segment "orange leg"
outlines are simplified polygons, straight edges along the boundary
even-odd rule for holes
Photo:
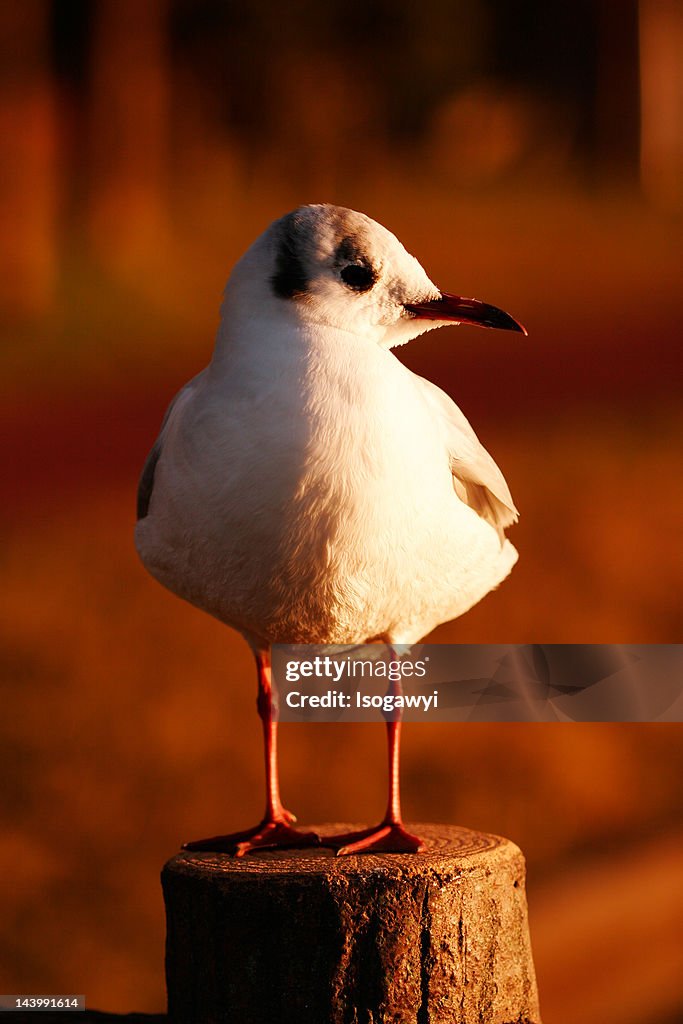
[[[385,815],[379,825],[365,830],[323,838],[323,844],[335,848],[338,856],[368,852],[417,852],[425,846],[420,838],[406,831],[402,821],[400,798],[400,779],[399,775],[401,723],[402,713],[399,708],[385,714],[387,731],[388,757],[388,800]],[[390,681],[388,694],[399,696],[402,692],[401,681]],[[391,647],[390,648],[391,662],[397,659]]]
[[[192,851],[226,852],[240,857],[256,849],[298,847],[319,845],[319,837],[314,832],[301,832],[292,827],[297,818],[283,807],[280,796],[277,748],[277,705],[272,689],[270,660],[267,654],[260,652],[256,656],[258,675],[258,689],[257,708],[263,727],[266,787],[266,804],[264,817],[258,825],[250,829],[230,834],[217,836],[184,844],[183,848]]]

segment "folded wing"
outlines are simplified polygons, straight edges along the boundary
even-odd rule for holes
[[[502,540],[504,530],[518,520],[518,513],[503,474],[493,459],[480,442],[465,416],[448,395],[430,381],[415,375],[416,383],[425,400],[438,417],[444,432],[444,439],[449,455],[455,491],[461,499],[497,530]]]
[[[165,430],[173,412],[193,390],[202,375],[203,371],[188,382],[175,396],[168,407],[163,419],[159,434],[145,461],[139,482],[137,494],[137,521],[146,518],[148,514],[154,483],[156,467],[162,452]]]

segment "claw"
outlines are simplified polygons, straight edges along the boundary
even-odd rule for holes
[[[183,850],[227,853],[239,857],[258,849],[281,849],[320,845],[320,837],[315,832],[302,832],[290,826],[289,821],[297,820],[287,812],[287,820],[279,821],[265,821],[251,829],[235,833],[208,838],[183,844]]]
[[[392,823],[386,823],[378,826],[355,832],[329,837],[324,837],[322,841],[324,845],[330,846],[336,850],[337,856],[343,856],[364,853],[416,853],[423,849],[425,844],[420,838],[408,832],[402,824]]]

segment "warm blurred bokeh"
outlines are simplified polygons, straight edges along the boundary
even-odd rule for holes
[[[513,538],[522,556],[510,580],[471,613],[433,635],[440,642],[676,642],[681,640],[681,260],[683,189],[683,4],[676,0],[576,0],[572,5],[494,0],[335,0],[326,4],[245,0],[6,0],[0,7],[0,284],[2,328],[2,632],[0,991],[85,992],[91,1005],[119,1011],[163,1008],[163,915],[156,873],[183,839],[251,824],[261,809],[261,757],[251,658],[241,638],[163,591],[139,567],[132,542],[136,477],[171,394],[209,358],[221,290],[231,264],[271,219],[301,202],[326,200],[361,209],[393,229],[443,287],[497,303],[527,323],[529,338],[465,329],[432,333],[398,355],[453,394],[505,471],[523,516]],[[675,725],[416,725],[405,730],[405,804],[409,817],[457,822],[512,836],[527,854],[532,929],[546,1024],[673,1024],[683,1019],[681,911],[680,729]],[[377,726],[283,727],[284,794],[303,820],[376,819],[383,806],[384,737]]]

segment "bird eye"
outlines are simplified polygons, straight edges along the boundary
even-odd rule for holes
[[[371,266],[364,264],[349,264],[341,270],[340,276],[342,280],[347,286],[356,291],[361,292],[369,290],[374,284],[377,278],[377,274]]]

